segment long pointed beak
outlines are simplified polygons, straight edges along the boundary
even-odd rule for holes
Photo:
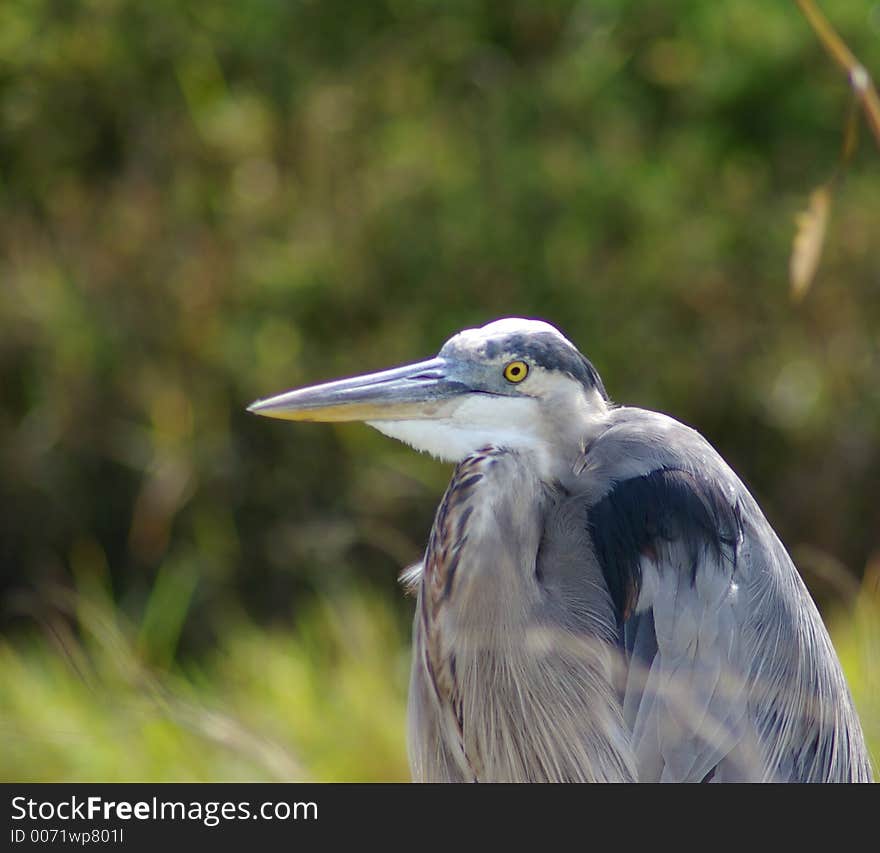
[[[450,366],[445,359],[436,358],[393,369],[289,391],[285,393],[255,402],[248,407],[248,411],[264,416],[299,421],[318,421],[323,422],[350,421],[397,420],[435,417],[445,402],[471,390],[466,384],[449,378]]]

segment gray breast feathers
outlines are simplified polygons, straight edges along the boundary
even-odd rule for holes
[[[615,655],[610,639],[613,623],[610,598],[604,592],[604,607],[588,596],[581,611],[565,617],[541,586],[538,553],[556,546],[547,539],[558,525],[546,523],[557,504],[515,454],[489,448],[458,467],[439,509],[425,559],[416,612],[409,717],[409,750],[414,779],[428,781],[581,781],[633,779],[622,715],[613,684]],[[567,567],[573,584],[589,570],[586,551]],[[601,594],[601,579],[594,560],[592,570]],[[561,593],[569,582],[554,574]],[[580,528],[585,531],[585,515],[581,506]],[[584,533],[580,544],[590,547]]]

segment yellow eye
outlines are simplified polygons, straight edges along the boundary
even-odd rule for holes
[[[525,362],[517,360],[507,364],[503,372],[504,378],[513,383],[518,383],[525,379],[529,371],[529,367]]]

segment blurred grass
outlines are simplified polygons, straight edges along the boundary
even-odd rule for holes
[[[65,619],[55,618],[44,629],[14,643],[0,640],[0,725],[4,746],[0,756],[0,779],[7,781],[211,781],[250,780],[397,781],[409,779],[405,753],[405,700],[408,666],[406,642],[392,608],[371,595],[355,591],[334,602],[315,602],[297,621],[295,630],[270,630],[243,622],[231,625],[216,648],[198,660],[161,669],[150,666],[138,648],[135,631],[105,604],[77,601],[79,630],[73,632]]]
[[[392,603],[358,591],[332,601],[319,601],[307,610],[293,630],[268,630],[242,622],[230,628],[217,648],[195,665],[152,670],[138,652],[132,631],[121,628],[112,610],[80,602],[81,641],[60,622],[18,644],[0,642],[0,715],[4,749],[0,755],[0,778],[4,781],[183,781],[240,780],[397,781],[409,779],[405,753],[405,696],[408,673],[408,641],[399,629]],[[880,586],[865,583],[851,607],[836,609],[829,625],[858,708],[876,770],[880,738]]]
[[[880,779],[880,572],[869,574],[851,609],[837,608],[830,621],[832,639],[844,669],[859,714],[873,764],[875,779]]]

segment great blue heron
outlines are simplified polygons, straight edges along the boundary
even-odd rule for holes
[[[868,753],[844,676],[821,618],[786,551],[745,486],[701,435],[666,415],[611,403],[592,363],[554,327],[538,320],[504,319],[454,335],[430,361],[292,391],[252,404],[250,412],[303,421],[360,421],[457,466],[435,517],[424,561],[410,573],[417,592],[407,745],[413,778],[426,781],[713,780],[871,781]]]

